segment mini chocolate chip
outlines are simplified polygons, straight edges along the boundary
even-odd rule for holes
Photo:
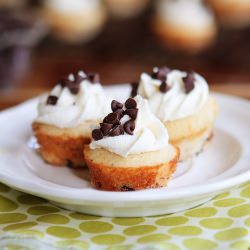
[[[131,92],[130,96],[131,94],[131,97],[135,97],[137,94],[138,89],[139,85],[139,83],[138,82],[134,82],[132,83],[131,84],[131,88],[132,86]]]
[[[167,79],[167,75],[172,71],[167,67],[160,67],[162,68],[157,68],[153,69],[152,78],[157,79],[163,81],[165,81]]]
[[[113,125],[114,124],[104,123],[100,123],[100,128],[102,132],[103,136],[107,136],[111,129],[112,129]]]
[[[130,120],[126,122],[125,122],[124,126],[124,130],[127,134],[132,135],[133,135],[133,132],[135,128],[135,121],[134,120]]]
[[[166,82],[167,81],[163,81],[160,86],[159,91],[160,89],[160,92],[164,93],[168,92],[168,91],[170,88]]]
[[[57,101],[58,101],[58,97],[51,95],[49,97],[48,95],[47,102],[46,101],[47,105],[56,105]]]
[[[75,167],[73,166],[73,162],[71,160],[67,160],[67,162],[66,166],[70,168],[71,168]]]
[[[75,94],[79,94],[78,93],[80,89],[80,88],[79,84],[77,84],[73,82],[72,82],[66,87],[68,87],[71,93],[77,95]]]
[[[103,139],[103,135],[101,130],[99,129],[94,129],[92,132],[92,138],[96,141]]]
[[[111,108],[113,112],[114,112],[119,109],[122,109],[123,108],[123,104],[115,100],[114,99],[111,103]]]
[[[195,87],[194,83],[195,79],[194,74],[193,72],[188,72],[186,77],[183,78],[184,86],[185,86],[185,90],[186,94],[190,93],[194,88]]]
[[[80,82],[86,79],[86,78],[82,76],[77,73],[78,74],[74,74],[74,83],[78,84],[82,83]]]
[[[100,83],[100,78],[99,74],[95,73],[89,73],[88,72],[87,77],[89,80],[90,81],[93,83]]]
[[[105,117],[103,121],[105,122],[103,123],[107,123],[111,124],[116,125],[120,124],[119,117],[117,113],[111,113],[109,114]]]
[[[121,187],[120,191],[134,191],[136,190],[128,186],[125,185]]]
[[[117,125],[109,132],[109,136],[113,137],[118,136],[124,133],[124,131],[121,125]]]
[[[128,109],[135,109],[137,107],[137,103],[136,102],[133,98],[131,98],[127,99],[127,101],[125,103],[125,107]]]
[[[124,113],[123,109],[117,109],[114,113],[118,114],[118,118],[119,120],[123,117]]]
[[[138,111],[137,107],[136,109],[128,109],[124,111],[124,114],[128,115],[129,117],[130,115],[130,119],[131,117],[134,121],[137,117]]]

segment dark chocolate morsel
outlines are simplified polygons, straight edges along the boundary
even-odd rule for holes
[[[167,76],[171,71],[172,70],[167,67],[160,67],[162,68],[157,68],[153,69],[152,78],[157,79],[162,81],[166,81],[167,77]]]
[[[138,110],[137,108],[133,109],[126,109],[124,112],[124,114],[128,115],[128,116],[134,120],[137,118]]]
[[[58,101],[58,97],[51,95],[49,97],[48,95],[47,102],[46,101],[47,105],[56,105],[57,101]]]
[[[92,132],[92,138],[96,141],[103,139],[103,135],[101,130],[99,129],[94,129]]]
[[[103,136],[107,136],[111,129],[112,129],[113,125],[114,124],[104,123],[100,123],[100,128],[102,132]]]
[[[125,103],[125,107],[128,109],[135,109],[137,107],[137,103],[136,102],[133,98],[131,98],[127,99],[127,101]]]
[[[124,130],[127,134],[132,135],[133,135],[133,132],[135,128],[135,121],[134,120],[130,120],[126,122],[125,122],[124,126]]]
[[[167,81],[163,81],[160,86],[159,91],[160,89],[160,92],[164,93],[168,92],[168,91],[170,88],[166,82]]]
[[[138,82],[134,82],[132,83],[131,84],[131,88],[132,86],[131,92],[130,96],[131,94],[131,97],[135,97],[137,94],[138,89],[139,85],[139,83]]]
[[[121,125],[117,125],[109,132],[109,136],[113,137],[118,136],[124,133],[124,132]]]
[[[124,110],[122,109],[117,109],[114,113],[118,114],[118,118],[119,120],[123,117],[124,113]]]
[[[121,191],[136,191],[134,189],[126,185],[123,185],[120,190]]]
[[[111,108],[113,112],[114,112],[119,109],[122,109],[123,108],[123,104],[115,100],[114,99],[111,103]]]
[[[194,73],[192,72],[188,72],[186,77],[183,78],[184,85],[185,87],[185,91],[187,94],[191,92],[194,88],[195,86],[194,84],[195,80]]]
[[[88,73],[87,76],[90,82],[91,81],[93,83],[100,83],[100,78],[99,74],[95,73]]]
[[[103,121],[105,122],[103,123],[107,123],[111,124],[116,125],[120,124],[119,117],[117,113],[111,113],[109,114],[105,117]]]

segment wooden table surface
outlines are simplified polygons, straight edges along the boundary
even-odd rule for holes
[[[88,71],[94,71],[100,73],[103,85],[130,82],[138,79],[141,72],[145,71],[150,72],[153,66],[157,66],[166,65],[172,68],[177,68],[186,70],[192,69],[202,74],[208,81],[212,90],[218,92],[240,96],[250,99],[250,29],[246,30],[229,30],[231,31],[220,30],[217,40],[211,48],[198,55],[192,55],[178,54],[168,51],[157,41],[148,28],[149,27],[147,18],[141,18],[137,20],[122,22],[112,22],[106,25],[105,30],[94,40],[85,45],[71,46],[63,44],[48,38],[33,50],[30,67],[21,82],[4,90],[0,88],[0,110],[10,107],[49,90],[61,77],[81,69]]]

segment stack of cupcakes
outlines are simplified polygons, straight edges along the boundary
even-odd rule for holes
[[[153,188],[165,187],[168,183],[176,169],[177,162],[189,159],[200,152],[211,138],[214,121],[217,114],[217,106],[215,101],[209,94],[208,85],[204,78],[193,72],[184,72],[163,67],[164,68],[154,68],[152,74],[142,73],[139,83],[133,85],[130,97],[124,104],[114,99],[111,103],[106,97],[96,74],[87,74],[81,71],[62,80],[56,85],[49,95],[42,98],[38,108],[38,116],[33,124],[33,130],[40,146],[40,153],[46,162],[56,165],[67,165],[75,167],[87,165],[90,172],[91,183],[96,189],[112,191],[129,191]]]

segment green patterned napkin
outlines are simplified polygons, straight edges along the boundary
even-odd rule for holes
[[[13,190],[0,183],[0,226],[1,230],[0,241],[0,249],[13,250],[17,250],[44,249],[48,250],[61,249],[74,249],[85,250],[89,249],[126,250],[136,249],[145,250],[152,250],[156,249],[169,250],[188,249],[193,250],[234,249],[245,250],[250,249],[250,181],[237,189],[222,194],[205,204],[187,211],[181,212],[174,214],[159,216],[139,218],[107,218],[76,213],[58,208],[52,205],[45,200]]]

